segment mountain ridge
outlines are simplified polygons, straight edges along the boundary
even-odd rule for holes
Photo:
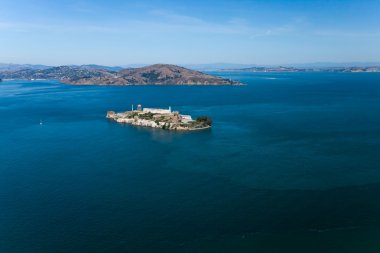
[[[0,69],[0,78],[7,79],[47,79],[58,80],[64,83],[70,84],[83,85],[162,85],[229,85],[238,84],[238,82],[223,78],[206,74],[201,72],[174,65],[166,64],[157,64],[139,68],[122,69],[118,71],[109,69],[105,69],[100,66],[96,65],[70,66],[62,66],[40,69],[34,69],[30,68],[10,70],[8,69]]]
[[[188,69],[180,66],[167,64],[154,64],[146,67],[125,69],[110,75],[85,78],[74,80],[64,80],[65,83],[86,85],[91,84],[116,85],[147,85],[151,84],[158,85],[230,85],[237,84],[237,82],[230,80],[210,75],[197,71]]]

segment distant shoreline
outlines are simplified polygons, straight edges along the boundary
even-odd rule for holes
[[[284,67],[278,66],[280,67],[257,67],[237,69],[222,69],[217,72],[241,72],[264,73],[298,73],[296,72],[305,73],[376,73],[380,72],[380,66],[366,67],[337,67],[315,68],[302,68],[288,67]]]
[[[242,81],[230,78],[225,75],[216,73],[259,73],[257,74],[280,73],[380,73],[380,67],[376,66],[368,67],[309,67],[305,68],[289,67],[280,66],[276,67],[260,67],[221,69],[204,72],[189,69],[179,66],[167,64],[157,64],[149,66],[136,68],[123,69],[116,71],[106,67],[72,66],[63,66],[39,69],[32,68],[10,69],[0,68],[0,78],[4,80],[51,81],[57,81],[66,84],[86,86],[89,85],[112,86],[140,86],[144,85],[159,86],[236,86],[245,85]]]

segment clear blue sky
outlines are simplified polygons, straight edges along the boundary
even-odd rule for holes
[[[231,63],[275,64],[332,61],[330,62],[380,61],[380,0],[257,0],[186,0],[125,1],[119,0],[0,0],[0,62],[26,63],[58,65],[63,64],[85,64],[90,63],[110,65],[123,65],[135,63],[162,63],[185,64],[226,62]]]

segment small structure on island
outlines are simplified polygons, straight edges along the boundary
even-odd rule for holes
[[[208,116],[203,116],[199,117],[194,121],[190,115],[182,115],[177,111],[172,111],[171,106],[167,109],[155,108],[143,108],[139,103],[137,110],[133,110],[133,104],[132,107],[132,111],[129,111],[121,113],[117,113],[112,111],[108,111],[106,117],[110,119],[114,120],[119,123],[124,123],[139,126],[143,126],[156,128],[160,128],[170,130],[179,130],[186,131],[207,129],[211,127],[211,120]]]
[[[192,117],[189,115],[181,115],[181,120],[184,122],[188,122],[193,121]]]
[[[145,108],[144,107],[143,112],[148,113],[148,112],[152,113],[163,114],[171,114],[172,112],[170,105],[169,108],[169,109],[152,108]]]

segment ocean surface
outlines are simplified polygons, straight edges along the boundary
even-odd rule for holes
[[[137,252],[301,252],[380,252],[380,73],[213,73],[241,81],[248,85],[228,87],[166,86],[161,87],[145,86],[111,87],[63,85],[55,81],[5,81],[0,84],[0,253]],[[123,125],[108,121],[105,116],[107,110],[130,110],[132,104],[141,104],[146,107],[170,107],[183,113],[195,116],[207,115],[213,118],[213,129],[200,132],[182,133]]]

